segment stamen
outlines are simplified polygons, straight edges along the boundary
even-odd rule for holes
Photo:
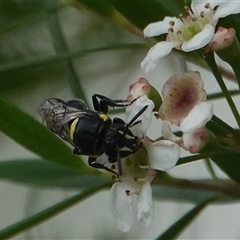
[[[179,14],[179,17],[184,24],[186,24],[187,23],[185,18],[183,14]]]
[[[147,178],[140,178],[136,177],[135,176],[134,181],[139,182],[143,182],[147,180]]]
[[[200,12],[200,17],[203,18],[208,19],[206,20],[210,21],[212,17],[212,13],[211,16],[205,12],[203,11]]]
[[[115,181],[116,179],[116,175],[112,175],[112,180]]]
[[[173,33],[174,31],[174,29],[173,28],[169,28],[168,31],[168,33]]]
[[[189,7],[187,6],[184,7],[184,8],[187,13],[193,18],[197,18],[196,17]]]
[[[137,194],[139,192],[135,191],[130,192],[130,190],[126,190],[125,192],[127,196],[134,195],[132,194]]]
[[[177,37],[183,42],[185,42],[185,40],[182,35],[182,32],[179,30],[177,33]]]
[[[134,166],[135,168],[139,168],[140,166],[140,165],[136,163]]]
[[[198,19],[194,18],[196,19],[193,19],[192,18],[193,22],[197,23],[200,28],[203,29],[203,26],[200,20],[199,22]],[[200,17],[204,18],[205,17],[205,13],[203,12],[201,12],[200,15]]]
[[[197,22],[198,19],[195,17],[193,18],[192,19],[193,22]]]
[[[215,10],[213,10],[210,4],[211,3],[206,3],[208,4],[205,4],[204,8],[208,10],[208,12],[205,12],[205,16],[203,16],[209,20],[211,20],[215,12]]]
[[[208,9],[212,7],[211,6],[210,3],[206,3],[204,7],[204,8]]]
[[[203,11],[200,12],[200,17],[203,18],[205,17],[205,12]]]
[[[175,24],[175,21],[170,21],[169,24],[172,28]]]
[[[116,175],[112,175],[111,179],[112,177],[112,181],[121,182],[121,180],[117,178],[117,176]]]
[[[127,196],[130,196],[130,190],[126,190],[125,192]]]
[[[139,167],[142,169],[149,169],[149,165],[144,166],[140,165]]]
[[[111,167],[111,169],[115,169],[115,164],[112,164]]]
[[[184,9],[187,13],[188,12],[190,11],[190,8],[187,6],[185,6]]]

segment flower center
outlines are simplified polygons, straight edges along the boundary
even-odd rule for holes
[[[208,3],[204,6],[204,10],[199,13],[201,14],[196,15],[189,7],[185,6],[185,10],[188,14],[187,18],[186,16],[185,18],[183,14],[178,15],[180,19],[183,24],[181,27],[177,27],[177,24],[173,21],[169,22],[170,27],[168,31],[167,41],[178,42],[181,44],[191,39],[197,34],[202,31],[205,25],[208,24],[212,24],[213,20],[214,11],[211,7],[209,3]]]

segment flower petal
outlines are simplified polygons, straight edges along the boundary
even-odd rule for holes
[[[148,151],[149,160],[151,165],[151,168],[163,171],[167,171],[169,170],[175,166],[180,156],[180,148],[177,144],[167,140],[162,140],[155,142],[149,146]]]
[[[218,0],[220,1],[214,0],[215,1],[204,0],[198,1],[200,0],[192,0],[191,4],[191,8],[194,14],[199,16],[203,10],[204,13],[208,13],[208,12],[213,10],[210,10],[217,6],[222,4],[223,2],[223,0]],[[211,7],[212,8],[207,8],[203,7],[208,3],[210,3]]]
[[[181,24],[181,21],[175,17],[165,17],[163,21],[161,21],[149,24],[143,31],[145,37],[152,37],[160,35],[168,32],[168,30],[170,27],[170,26],[169,22],[173,21],[178,24],[179,27],[184,24],[179,25],[179,20]]]
[[[217,9],[215,13],[213,19],[215,20],[219,20],[217,19],[222,18],[232,14],[235,14],[240,13],[240,1],[225,1],[227,2],[222,2],[222,3]]]
[[[184,74],[180,75],[175,75],[168,79],[165,83],[163,87],[162,93],[163,97],[163,102],[160,108],[158,113],[158,117],[164,120],[167,120],[176,125],[179,125],[180,121],[188,115],[192,108],[200,102],[206,99],[206,93],[203,87],[203,83],[201,78],[199,72],[189,71]]]
[[[141,110],[147,105],[148,106],[146,110],[135,120],[138,121],[142,121],[138,124],[134,125],[131,129],[135,136],[141,138],[145,136],[151,122],[153,114],[152,111],[154,107],[154,105],[153,101],[149,99],[146,95],[143,95],[126,108],[125,116],[125,120],[128,124],[132,119],[132,118],[136,116],[139,112]]]
[[[172,42],[162,41],[153,46],[148,52],[146,57],[145,57],[141,63],[141,67],[146,73],[148,72],[157,66],[157,64],[161,58],[167,55],[171,52],[173,48],[178,46],[178,43],[176,42]]]
[[[129,185],[123,182],[117,182],[112,186],[110,194],[109,205],[109,209],[110,211],[113,215],[116,221],[118,229],[124,232],[126,232],[130,230],[132,226],[133,220],[132,199],[132,195],[128,196],[127,195],[125,191],[128,190],[132,191],[131,190]]]
[[[153,218],[153,207],[152,194],[152,190],[150,185],[149,182],[145,182],[147,183],[144,183],[138,197],[138,212],[137,217],[144,227],[149,227],[152,222]]]
[[[205,147],[208,142],[210,138],[210,133],[208,129],[206,128],[202,128],[192,133],[184,133],[182,137],[182,141],[181,146],[186,150],[192,153],[196,153],[200,151]]]
[[[194,50],[199,49],[203,47],[209,43],[213,37],[214,35],[214,27],[209,24],[207,24],[202,31],[197,34],[192,38],[188,41],[183,43],[181,47],[181,49],[185,52],[189,52]]]
[[[174,134],[173,133],[171,130],[170,126],[170,122],[166,121],[163,121],[162,126],[162,132],[163,138],[171,141],[177,143],[181,141],[181,137],[179,137]]]
[[[210,120],[213,114],[213,106],[211,103],[207,102],[201,102],[193,108],[185,118],[181,121],[180,126],[180,130],[183,132],[190,133],[195,131],[200,128],[204,127],[206,123]]]

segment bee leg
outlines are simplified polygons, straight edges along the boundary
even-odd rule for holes
[[[73,150],[73,154],[78,155],[82,155],[81,149],[79,148],[74,148]]]
[[[95,111],[101,111],[105,113],[109,112],[108,111],[108,107],[125,107],[131,104],[131,103],[126,102],[126,100],[113,100],[102,95],[98,94],[94,94],[92,97],[92,100]]]
[[[105,170],[114,174],[117,175],[118,179],[119,178],[119,174],[111,169],[107,167],[100,163],[96,163],[95,160],[96,162],[96,158],[90,157],[89,156],[88,161],[89,166],[93,167],[94,168],[101,169],[105,169]]]
[[[118,170],[120,177],[122,174],[122,164],[120,156],[120,151],[118,146],[116,149],[117,155],[117,160]]]

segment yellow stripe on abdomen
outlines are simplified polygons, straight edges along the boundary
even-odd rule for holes
[[[106,114],[100,113],[99,116],[105,123],[109,118]]]
[[[71,140],[73,140],[73,136],[76,129],[76,126],[79,120],[79,118],[76,118],[72,123],[70,127],[69,133],[70,135]]]

